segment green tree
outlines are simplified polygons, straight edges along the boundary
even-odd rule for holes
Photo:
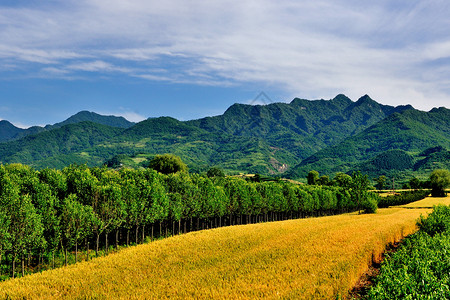
[[[319,186],[320,185],[328,185],[330,183],[329,176],[325,175],[321,175],[318,181]]]
[[[99,233],[105,232],[105,251],[108,252],[108,236],[112,231],[116,230],[116,245],[117,247],[118,230],[124,221],[124,216],[126,212],[126,204],[122,198],[121,182],[120,175],[117,171],[105,169],[100,169],[98,174],[99,178],[99,202],[95,211],[100,221]]]
[[[124,222],[122,226],[127,230],[126,244],[129,245],[130,241],[130,232],[133,227],[137,222],[138,217],[142,212],[138,209],[140,209],[139,201],[141,201],[140,190],[137,185],[137,182],[143,171],[131,169],[122,168],[120,172],[121,177],[122,197],[125,207]]]
[[[209,177],[225,177],[225,175],[222,169],[221,169],[217,167],[213,167],[208,170],[207,175]]]
[[[414,176],[411,180],[410,178],[409,184],[411,189],[419,189],[421,187],[421,183],[419,179],[415,177]]]
[[[379,190],[383,190],[385,186],[386,180],[387,180],[386,176],[382,175],[380,176],[379,177],[374,179],[376,183],[375,187]]]
[[[164,174],[168,174],[182,172],[187,172],[188,168],[186,164],[181,160],[181,158],[175,155],[171,154],[164,154],[162,155],[156,155],[149,163],[149,167],[159,172]]]
[[[367,175],[363,175],[360,171],[352,173],[352,183],[350,192],[351,194],[352,200],[356,203],[358,210],[364,209],[366,213],[367,212],[375,212],[377,208],[374,208],[374,204],[375,198],[369,195],[368,189],[369,185],[369,180]]]
[[[144,211],[142,226],[143,224],[142,234],[144,238],[145,224],[152,224],[156,222],[160,222],[165,221],[168,217],[170,209],[170,200],[162,181],[161,177],[165,175],[161,175],[152,170],[146,170],[144,173],[146,177],[148,187],[145,192],[142,196],[148,199],[147,205]],[[176,214],[178,218],[182,213],[183,211],[177,210]],[[174,202],[178,203],[179,198]],[[177,176],[181,174],[176,174]]]
[[[350,175],[340,172],[338,172],[333,179],[333,184],[344,188],[350,188],[352,182],[352,178]]]
[[[41,217],[43,228],[44,228],[43,235],[47,243],[46,244],[47,248],[45,250],[52,253],[52,265],[54,268],[54,256],[56,251],[57,251],[60,240],[61,231],[59,214],[60,202],[56,195],[54,195],[53,189],[47,184],[43,182],[39,182],[35,189],[36,189],[35,193],[33,196],[33,203],[36,208],[37,212]]]
[[[308,173],[307,178],[307,183],[310,185],[314,185],[318,184],[319,176],[319,172],[315,171],[316,170],[312,170]]]
[[[28,250],[42,246],[46,243],[42,236],[43,232],[43,228],[40,216],[37,214],[30,197],[27,195],[20,196],[18,192],[18,188],[9,186],[9,195],[5,195],[8,199],[8,203],[7,207],[9,223],[8,233],[11,255],[12,253],[12,277],[15,278],[15,263],[19,257],[22,257],[22,275],[24,275],[24,256]]]
[[[51,188],[52,192],[54,196],[61,200],[66,197],[67,189],[67,179],[65,174],[60,170],[46,168],[38,172],[38,177],[41,183],[47,184],[49,188]]]
[[[62,225],[64,223],[63,234],[63,239],[65,246],[64,252],[65,258],[65,263],[67,266],[67,252],[69,247],[75,246],[75,261],[78,262],[78,242],[88,236],[92,233],[92,225],[96,222],[94,213],[91,206],[84,205],[77,201],[76,195],[72,194],[63,200],[62,207],[62,211],[60,216]]]
[[[445,169],[439,169],[433,171],[430,176],[430,180],[431,184],[432,192],[431,192],[433,197],[445,197],[446,193],[445,189],[450,186],[450,171]]]

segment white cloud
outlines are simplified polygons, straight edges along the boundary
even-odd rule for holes
[[[110,116],[108,115],[117,116],[121,116],[128,120],[128,121],[135,122],[139,122],[144,120],[147,119],[146,117],[142,115],[137,112],[133,111],[128,108],[123,108],[122,106],[119,110],[112,112],[108,111],[98,112],[100,113],[98,114]]]
[[[137,113],[133,112],[124,112],[119,115],[123,116],[126,119],[132,122],[138,122],[142,121],[146,119],[147,118]]]
[[[320,0],[312,2],[288,0],[280,2],[266,0],[228,1],[169,1],[73,0],[53,8],[0,8],[0,62],[22,67],[20,62],[44,65],[41,70],[48,76],[82,76],[78,72],[105,73],[117,73],[149,80],[208,85],[227,85],[261,83],[306,98],[325,98],[343,92],[355,99],[367,93],[378,100],[394,105],[408,102],[421,109],[445,104],[449,96],[448,84],[449,62],[435,61],[447,58],[450,50],[449,25],[450,4],[444,0],[414,1],[400,4],[385,0],[368,3],[354,0]]]

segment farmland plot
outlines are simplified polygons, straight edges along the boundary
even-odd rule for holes
[[[190,233],[126,249],[115,254],[63,268],[0,283],[0,297],[43,299],[74,298],[99,298],[103,299],[124,298],[233,298],[334,298],[338,295],[345,296],[371,262],[379,258],[386,244],[396,241],[416,230],[416,220],[422,214],[428,214],[429,209],[388,208],[379,210],[377,214],[360,215],[356,213],[335,216],[229,227]]]

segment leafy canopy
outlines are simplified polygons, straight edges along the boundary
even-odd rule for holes
[[[150,161],[149,166],[152,169],[164,174],[168,174],[182,172],[187,172],[188,168],[186,164],[181,160],[181,158],[175,155],[171,154],[164,154],[162,155],[157,155]]]

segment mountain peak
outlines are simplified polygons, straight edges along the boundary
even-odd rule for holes
[[[350,97],[349,99],[345,94],[339,94],[335,96],[332,100],[337,101],[351,101]]]
[[[357,104],[359,102],[363,103],[368,102],[377,102],[373,100],[369,95],[365,94],[365,95],[361,97],[357,100]]]
[[[57,128],[61,127],[65,125],[88,121],[96,123],[113,127],[124,128],[128,128],[136,124],[127,120],[123,117],[113,116],[112,115],[108,116],[98,114],[94,112],[86,111],[88,110],[83,110],[70,117],[64,121],[53,125],[47,125],[45,129]]]
[[[6,120],[0,120],[0,142],[6,141],[14,138],[21,133],[24,129],[19,128],[13,125],[13,124]]]

